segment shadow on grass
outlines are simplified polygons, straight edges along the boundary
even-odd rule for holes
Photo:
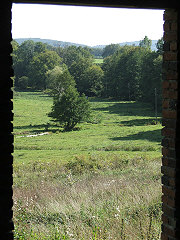
[[[148,140],[154,142],[161,142],[162,138],[161,134],[161,130],[159,129],[156,130],[143,132],[136,133],[138,134],[133,134],[123,137],[119,137],[109,138],[114,141],[118,141],[122,140],[122,141],[126,140],[130,141],[130,140],[134,141],[135,140]]]
[[[23,95],[24,95],[24,97],[28,99],[29,98],[35,97],[36,99],[36,97],[40,98],[38,97],[43,98],[51,98],[53,97],[48,94],[44,93],[41,91],[17,91],[16,93],[18,97],[18,94]]]
[[[46,98],[51,97],[51,98],[53,97],[45,93],[41,92],[28,92],[28,95],[31,96],[36,96],[45,98],[48,97]]]
[[[109,103],[112,105],[100,108],[93,108],[93,110],[100,111],[107,111],[111,114],[117,114],[121,116],[145,116],[154,117],[155,115],[153,108],[150,104],[137,102],[117,102]],[[158,117],[162,116],[159,113]]]
[[[50,124],[33,125],[29,124],[31,125],[19,126],[15,126],[14,129],[24,130],[24,132],[31,133],[43,133],[47,131],[52,132],[54,133],[58,131],[59,132],[67,132],[69,131],[65,131],[61,126]],[[80,127],[74,127],[71,131],[79,131],[80,129]]]
[[[117,102],[113,99],[100,98],[94,97],[90,97],[87,99],[91,102],[95,102],[99,103],[102,102],[106,102],[108,103],[111,102],[109,103],[113,102]]]
[[[41,98],[49,98],[53,99],[53,96],[46,94],[38,96]]]
[[[28,130],[28,133],[41,133],[47,131],[55,132],[58,131],[62,131],[62,129],[56,125],[51,124],[47,124],[33,125],[29,124],[31,125],[19,126],[15,126],[14,129],[24,130]]]
[[[150,119],[146,118],[148,119],[137,119],[126,121],[121,121],[121,125],[122,124],[126,126],[140,126],[155,125],[157,120],[158,124],[159,123],[163,122],[161,120],[161,118],[158,118],[156,121],[156,118],[148,118]]]

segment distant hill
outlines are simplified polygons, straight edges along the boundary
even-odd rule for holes
[[[39,42],[46,43],[52,46],[57,47],[59,46],[62,47],[74,46],[89,47],[89,46],[82,44],[75,43],[69,42],[60,41],[56,40],[47,39],[35,38],[16,38],[18,39],[14,39],[20,44],[22,44],[24,41],[29,40],[33,40],[35,42]],[[121,46],[128,45],[133,45],[138,46],[140,41],[131,41],[133,42],[129,42],[117,43]],[[157,50],[156,45],[156,44],[158,40],[152,40],[152,44],[151,48],[154,52],[155,51]],[[99,48],[103,49],[106,45],[97,45],[95,46],[91,47],[93,48]]]
[[[131,41],[133,42],[129,42],[117,43],[121,46],[130,45],[133,46],[131,45],[139,46],[140,41]],[[151,50],[156,51],[157,50],[156,45],[156,44],[158,40],[152,40],[152,43]],[[94,46],[94,48],[104,48],[107,46],[105,45],[98,45]]]
[[[87,45],[80,44],[69,42],[60,41],[56,40],[47,39],[35,38],[16,38],[18,39],[13,39],[19,43],[17,44],[22,44],[23,42],[27,40],[31,40],[35,42],[39,42],[46,43],[50,45],[56,47],[60,47],[58,46],[63,47],[71,46],[73,45],[78,47],[79,46],[84,47]]]

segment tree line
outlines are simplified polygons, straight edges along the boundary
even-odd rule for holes
[[[84,94],[89,97],[94,96],[119,100],[142,101],[154,104],[154,94],[155,88],[157,93],[159,106],[161,103],[161,83],[162,49],[163,43],[162,39],[158,40],[157,45],[157,51],[151,51],[151,40],[146,37],[140,41],[139,46],[121,46],[117,44],[111,44],[105,47],[100,53],[104,60],[103,64],[94,64],[95,54],[97,57],[97,51],[87,47],[78,47],[74,46],[64,47],[55,47],[39,42],[34,42],[31,40],[27,40],[20,45],[15,41],[12,42],[13,50],[13,64],[15,76],[14,79],[14,87],[18,90],[38,90],[45,91],[54,96],[59,96],[70,86],[76,88],[79,94]]]

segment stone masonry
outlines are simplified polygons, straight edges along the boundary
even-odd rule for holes
[[[163,110],[162,109],[163,125],[164,127],[162,131],[163,138],[162,143],[162,155],[163,153],[162,162],[162,185],[163,183],[162,189],[163,213],[162,218],[163,222],[162,227],[162,231],[161,240],[171,240],[180,239],[179,230],[179,201],[179,178],[178,174],[179,170],[179,153],[180,149],[179,144],[179,128],[178,124],[179,114],[177,110],[179,109],[179,99],[178,80],[179,76],[178,72],[179,66],[179,48],[178,21],[179,15],[177,10],[166,10],[164,14],[164,43],[163,66],[163,81],[162,85],[163,91],[163,100],[162,104]]]

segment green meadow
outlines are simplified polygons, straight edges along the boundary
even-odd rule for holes
[[[102,64],[103,62],[103,58],[95,58],[94,63],[98,64]]]
[[[160,171],[161,163],[161,121],[160,116],[156,119],[151,105],[135,102],[121,102],[104,99],[90,98],[92,112],[91,117],[87,123],[80,123],[74,131],[66,132],[57,124],[51,121],[47,115],[50,111],[53,101],[51,97],[40,92],[16,92],[14,100],[14,205],[15,239],[25,239],[30,240],[34,239],[47,240],[65,239],[88,240],[92,239],[96,240],[109,239],[117,240],[124,239],[151,239],[155,240],[160,239],[161,225],[161,175]]]

